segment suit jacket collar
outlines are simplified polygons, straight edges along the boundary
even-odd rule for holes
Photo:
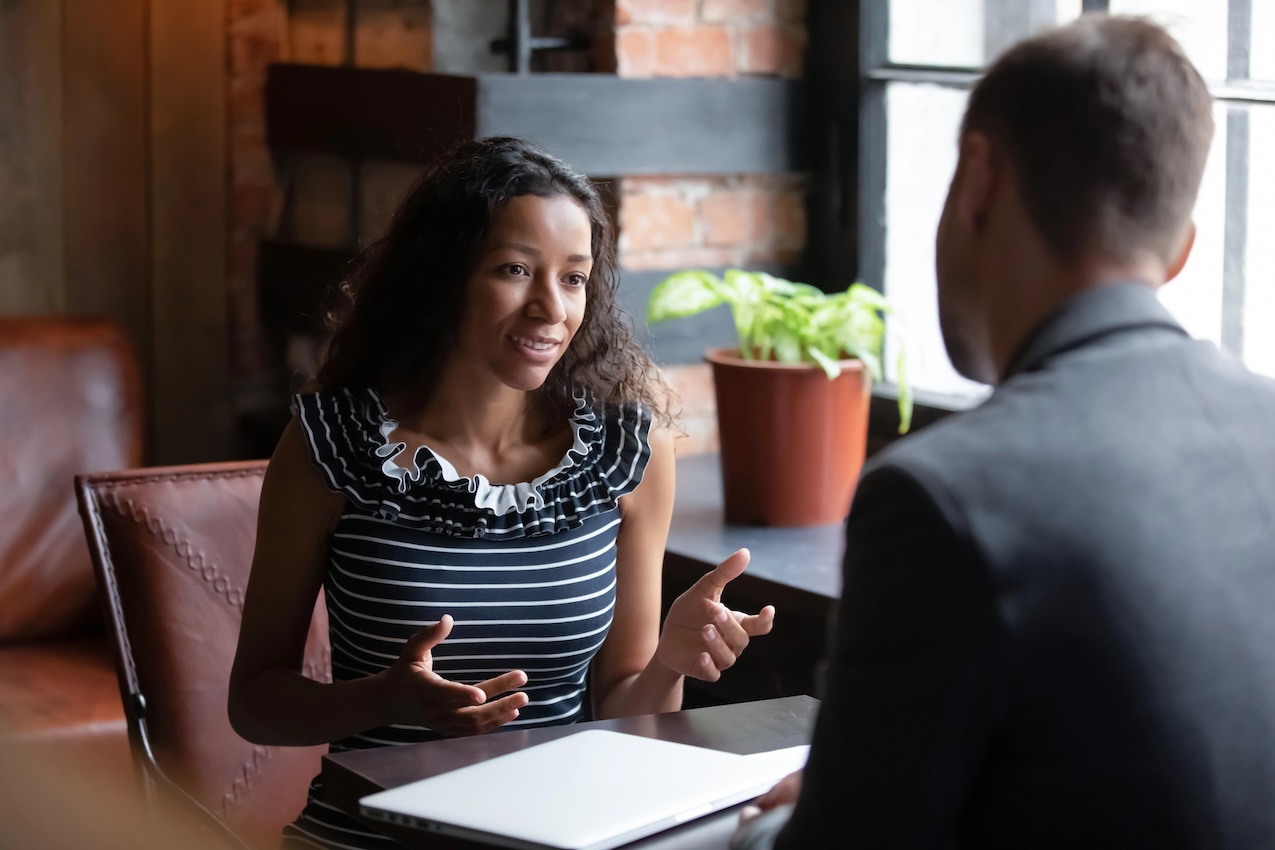
[[[1187,336],[1186,332],[1159,301],[1152,287],[1135,283],[1118,283],[1097,287],[1074,296],[1033,331],[1024,342],[1011,360],[1002,381],[1018,373],[1036,369],[1051,357],[1113,333],[1142,328],[1162,328]]]

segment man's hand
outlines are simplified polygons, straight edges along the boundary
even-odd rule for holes
[[[741,809],[740,825],[742,826],[763,813],[779,806],[788,805],[795,805],[800,794],[802,785],[803,771],[799,770],[790,774],[774,786],[771,790],[751,804]]]
[[[720,601],[723,590],[728,583],[742,574],[749,561],[748,549],[740,549],[699,579],[695,584],[675,600],[671,607],[660,636],[656,657],[663,665],[679,674],[711,682],[719,680],[722,671],[732,666],[748,644],[751,636],[763,635],[771,630],[775,613],[773,606],[766,606],[755,616],[727,609]]]
[[[736,850],[759,850],[763,848],[770,848],[779,830],[787,819],[787,814],[783,810],[791,810],[800,794],[803,772],[799,770],[786,777],[759,799],[741,810],[739,822],[730,842],[730,847]],[[775,813],[770,817],[766,817],[769,813]]]
[[[424,726],[448,736],[476,735],[491,731],[516,718],[520,709],[529,702],[524,692],[509,693],[499,699],[494,698],[527,684],[527,675],[521,671],[512,671],[474,685],[467,685],[447,680],[433,672],[432,649],[446,639],[452,630],[453,618],[445,614],[435,625],[420,630],[407,640],[398,659],[383,675],[386,689],[401,723]]]

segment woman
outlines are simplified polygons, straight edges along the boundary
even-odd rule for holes
[[[600,718],[678,710],[684,675],[715,681],[754,636],[770,631],[774,608],[749,616],[720,605],[721,589],[747,566],[747,551],[736,552],[675,601],[662,628],[659,623],[661,563],[672,510],[674,461],[667,410],[653,366],[628,332],[615,301],[614,251],[608,216],[589,181],[531,145],[507,137],[470,142],[430,171],[402,205],[388,234],[349,285],[312,393],[296,397],[296,414],[275,450],[263,486],[257,543],[230,690],[230,715],[236,731],[251,742],[279,745],[331,744],[340,750],[575,721],[583,717],[587,678],[593,716]],[[394,847],[322,801],[316,779],[304,814],[285,831],[285,846]],[[333,684],[309,680],[299,672],[312,609],[321,586],[326,592],[333,657]]]

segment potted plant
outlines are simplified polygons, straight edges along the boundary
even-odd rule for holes
[[[837,523],[845,520],[865,456],[871,380],[881,380],[889,304],[879,292],[857,282],[843,292],[827,294],[812,286],[779,279],[764,273],[732,269],[720,277],[705,270],[674,272],[655,288],[648,303],[647,320],[651,324],[696,314],[725,303],[731,309],[738,336],[737,349],[709,349],[705,358],[713,366],[727,523],[796,526]],[[901,345],[898,360],[900,432],[908,430],[912,406]]]

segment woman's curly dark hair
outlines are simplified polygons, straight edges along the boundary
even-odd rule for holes
[[[587,284],[584,316],[575,337],[543,385],[544,398],[564,413],[572,409],[571,396],[576,387],[586,388],[599,403],[642,402],[663,424],[670,424],[669,391],[646,352],[641,348],[616,300],[618,279],[612,225],[597,191],[587,179],[536,146],[516,138],[492,137],[467,142],[428,169],[400,206],[386,236],[368,248],[352,275],[337,287],[327,318],[329,338],[311,386],[315,392],[365,386],[384,394],[404,390],[424,402],[435,387],[463,310],[465,291],[482,243],[496,215],[510,199],[521,196],[571,197],[589,216],[592,234],[593,268]]]

